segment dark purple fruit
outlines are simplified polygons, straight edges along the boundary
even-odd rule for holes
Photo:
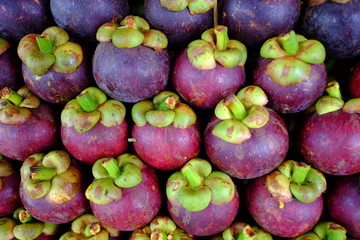
[[[353,67],[351,70],[350,75],[349,84],[349,88],[350,96],[354,98],[359,98],[360,96],[360,61],[358,61]]]

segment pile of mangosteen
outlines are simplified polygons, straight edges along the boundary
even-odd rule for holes
[[[0,240],[206,240],[331,240],[360,239],[360,0],[80,0],[0,0]]]

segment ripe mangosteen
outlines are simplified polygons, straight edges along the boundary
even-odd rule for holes
[[[272,109],[265,107],[268,100],[264,92],[259,86],[250,85],[240,90],[237,95],[231,94],[219,102],[215,109],[215,114],[207,124],[204,134],[205,146],[206,152],[211,162],[215,164],[219,169],[233,177],[241,179],[249,179],[259,177],[268,173],[275,169],[284,159],[288,151],[289,145],[289,138],[287,128],[282,118]]]
[[[302,162],[296,162],[292,160],[286,160],[275,170],[264,176],[251,180],[246,190],[246,199],[249,212],[255,221],[265,230],[274,235],[282,237],[295,237],[308,232],[312,229],[319,220],[323,211],[323,197],[322,193],[325,191],[327,186],[325,177],[321,172]]]
[[[288,239],[291,240],[318,240],[327,239],[346,240],[348,239],[346,235],[346,229],[340,225],[334,222],[328,221],[319,221],[315,226],[312,231],[294,238]]]
[[[128,125],[125,117],[126,113],[125,106],[119,101],[112,99],[107,99],[106,94],[96,87],[88,87],[81,92],[78,96],[67,103],[61,113],[61,139],[63,144],[70,154],[80,161],[90,164],[92,164],[100,158],[107,157],[114,157],[124,152],[128,145]]]
[[[325,48],[319,41],[305,38],[301,35],[297,34],[293,31],[288,32],[290,33],[269,39],[263,44],[260,50],[260,57],[257,62],[253,71],[253,76],[252,83],[261,87],[266,93],[269,98],[269,107],[281,113],[295,113],[303,111],[310,107],[322,94],[327,84],[327,69],[324,63],[325,57]]]
[[[83,52],[83,48],[77,43],[69,41],[69,35],[63,29],[56,26],[53,26],[46,29],[40,34],[28,34],[20,40],[17,51],[19,56],[22,61],[22,72],[25,82],[31,91],[47,102],[63,104],[75,97],[78,93],[90,84],[90,73]]]
[[[92,169],[94,180],[88,187],[86,191],[86,196],[90,201],[90,205],[93,213],[101,223],[109,227],[122,231],[133,231],[143,227],[149,223],[157,214],[160,209],[162,202],[162,197],[157,174],[154,169],[143,163],[135,154],[125,153],[115,158],[104,158],[100,159],[94,164]]]
[[[196,40],[191,42],[186,49],[181,52],[177,57],[174,64],[172,76],[172,84],[178,94],[190,105],[205,110],[215,108],[216,104],[231,93],[236,93],[239,89],[245,85],[245,69],[244,65],[247,58],[247,50],[245,46],[238,41],[228,39],[227,26],[218,25],[214,28],[209,29],[202,34],[201,39]]]
[[[25,86],[16,92],[8,88],[3,88],[0,92],[0,152],[8,158],[22,161],[27,157],[32,154],[47,150],[55,146],[58,142],[58,122],[56,113],[49,104],[41,102],[39,98],[34,94]]]
[[[187,233],[196,236],[210,236],[218,233],[229,227],[234,220],[238,212],[240,201],[236,187],[230,176],[220,171],[213,171],[211,164],[206,160],[198,158],[193,158],[188,162],[179,170],[173,173],[168,179],[166,185],[167,207],[169,213],[174,222]]]
[[[162,91],[154,97],[152,101],[148,100],[139,102],[133,105],[132,112],[132,118],[135,123],[132,128],[133,145],[136,152],[143,161],[155,168],[161,170],[174,170],[181,167],[192,158],[197,157],[200,151],[201,137],[199,126],[199,122],[195,113],[187,104],[181,103],[178,95],[170,91]]]
[[[170,57],[166,49],[168,40],[162,32],[150,28],[149,24],[142,18],[137,16],[128,16],[118,24],[113,22],[103,24],[99,29],[97,33],[97,38],[100,42],[97,46],[93,58],[93,74],[98,87],[111,97],[120,101],[134,103],[154,96],[167,86],[170,70]]]

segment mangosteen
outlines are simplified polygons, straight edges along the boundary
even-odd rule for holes
[[[172,84],[178,94],[190,105],[203,110],[213,109],[219,101],[227,96],[231,93],[236,93],[239,89],[245,85],[245,64],[247,57],[247,49],[241,42],[229,39],[226,26],[218,25],[214,28],[209,29],[202,34],[201,39],[195,40],[190,43],[187,48],[180,53],[177,57],[174,64],[172,76]]]
[[[167,207],[169,213],[174,222],[187,233],[196,236],[209,236],[214,235],[228,228],[234,220],[238,212],[240,201],[236,187],[230,176],[220,171],[213,170],[211,164],[206,160],[198,158],[194,158],[189,161],[179,170],[173,173],[168,179],[166,185]]]
[[[90,84],[90,73],[83,52],[83,48],[77,43],[69,41],[69,35],[63,29],[56,26],[53,26],[46,29],[40,34],[28,34],[20,40],[17,51],[19,56],[22,61],[22,72],[25,82],[30,90],[45,101],[53,103],[63,104],[75,97],[78,93]]]
[[[210,27],[213,22],[213,16],[214,12],[215,0],[196,0],[192,1],[184,0],[146,0],[144,6],[144,16],[152,27],[161,31],[167,36],[171,47],[183,47],[191,41],[201,36],[201,33]]]
[[[360,60],[358,61],[357,61],[355,65],[351,68],[350,73],[348,84],[349,91],[352,98],[360,98]]]
[[[281,237],[295,237],[306,233],[312,229],[319,220],[323,211],[323,194],[327,186],[325,177],[321,172],[302,162],[296,162],[292,160],[285,160],[277,169],[266,175],[249,181],[246,191],[246,199],[249,212],[258,225],[271,234]]]
[[[55,146],[58,142],[58,122],[56,113],[51,106],[52,105],[43,102],[25,86],[16,91],[6,87],[0,91],[0,152],[8,158],[22,161],[30,155],[38,152],[45,151]]]
[[[307,39],[301,35],[297,34],[293,31],[288,32],[290,33],[269,39],[263,44],[260,50],[260,57],[257,62],[253,71],[253,76],[252,83],[261,87],[266,93],[269,98],[269,107],[281,113],[295,113],[303,111],[310,107],[322,94],[327,84],[327,69],[324,63],[325,57],[325,48],[319,41],[311,39]]]
[[[13,46],[10,42],[5,39],[0,37],[0,66],[2,67],[2,71],[0,75],[0,89],[3,89],[4,87],[8,87],[12,89],[17,89],[25,84],[22,78],[21,67],[21,62],[17,55],[16,49]]]
[[[259,48],[268,39],[286,33],[295,28],[300,15],[301,4],[301,0],[284,0],[280,1],[276,0],[258,0],[254,1],[244,0],[223,0],[219,2],[219,23],[228,27],[229,29],[230,36],[242,42],[247,46],[254,48]]]
[[[54,24],[54,21],[50,9],[50,4],[49,0],[2,0],[0,3],[0,35],[5,38],[11,41],[17,42],[23,37],[28,34],[40,32],[44,29]]]
[[[162,202],[162,197],[157,174],[154,169],[145,164],[136,155],[129,153],[125,153],[115,158],[102,158],[95,162],[92,169],[94,180],[88,187],[86,191],[86,196],[90,201],[91,210],[96,217],[103,224],[109,227],[122,231],[133,231],[143,227],[149,223],[157,214],[160,209]]]
[[[96,48],[93,58],[93,74],[98,87],[111,97],[122,102],[133,103],[147,99],[157,94],[167,86],[170,70],[170,57],[166,48],[168,41],[166,35],[160,31],[150,28],[149,24],[142,18],[137,16],[128,16],[118,24],[114,22],[102,24],[97,33],[97,40],[100,41]]]
[[[61,139],[63,144],[70,154],[80,161],[88,164],[92,164],[100,158],[107,157],[113,157],[122,153],[127,149],[128,143],[128,125],[125,117],[126,113],[125,106],[119,101],[112,99],[107,99],[106,94],[96,87],[88,87],[81,92],[78,96],[67,103],[61,113]]]
[[[268,101],[265,93],[259,86],[249,85],[239,91],[237,95],[231,94],[219,102],[215,109],[215,114],[207,124],[204,134],[205,148],[208,157],[220,170],[228,174],[232,177],[242,179],[249,179],[259,177],[268,173],[275,169],[284,159],[288,151],[289,145],[289,137],[287,128],[282,118],[272,109],[265,107]]]
[[[339,85],[336,81],[330,81],[326,89],[327,95],[322,96],[315,104],[315,110],[306,114],[299,124],[298,131],[296,134],[298,149],[306,161],[322,172],[332,175],[350,175],[360,172],[360,150],[359,146],[360,138],[360,114],[359,110],[360,99],[356,98],[345,101],[342,98]]]
[[[139,102],[133,105],[132,112],[132,118],[135,123],[132,128],[132,139],[134,149],[139,157],[145,162],[156,169],[163,170],[174,170],[182,167],[185,163],[199,154],[201,145],[201,138],[199,122],[195,113],[191,107],[184,103],[181,103],[178,95],[170,91],[162,91],[154,97],[152,101],[148,100]]]
[[[315,226],[312,231],[309,232],[305,234],[299,236],[295,238],[291,238],[290,240],[316,240],[329,239],[344,240],[348,239],[346,235],[346,229],[340,225],[334,222],[328,221],[319,221]]]
[[[305,36],[316,39],[324,44],[328,56],[334,58],[351,58],[360,55],[360,18],[359,14],[360,4],[360,0],[307,0],[301,17],[300,26],[301,30]]]
[[[89,0],[84,0],[80,1],[74,0],[50,0],[50,7],[52,15],[57,25],[65,30],[72,36],[80,40],[96,42],[96,33],[98,29],[103,23],[111,21],[120,21],[129,14],[129,7],[128,0],[103,0],[99,1]]]

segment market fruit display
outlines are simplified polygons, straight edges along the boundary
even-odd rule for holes
[[[359,240],[360,110],[359,0],[132,0],[2,0],[0,4],[0,240],[268,240]]]

